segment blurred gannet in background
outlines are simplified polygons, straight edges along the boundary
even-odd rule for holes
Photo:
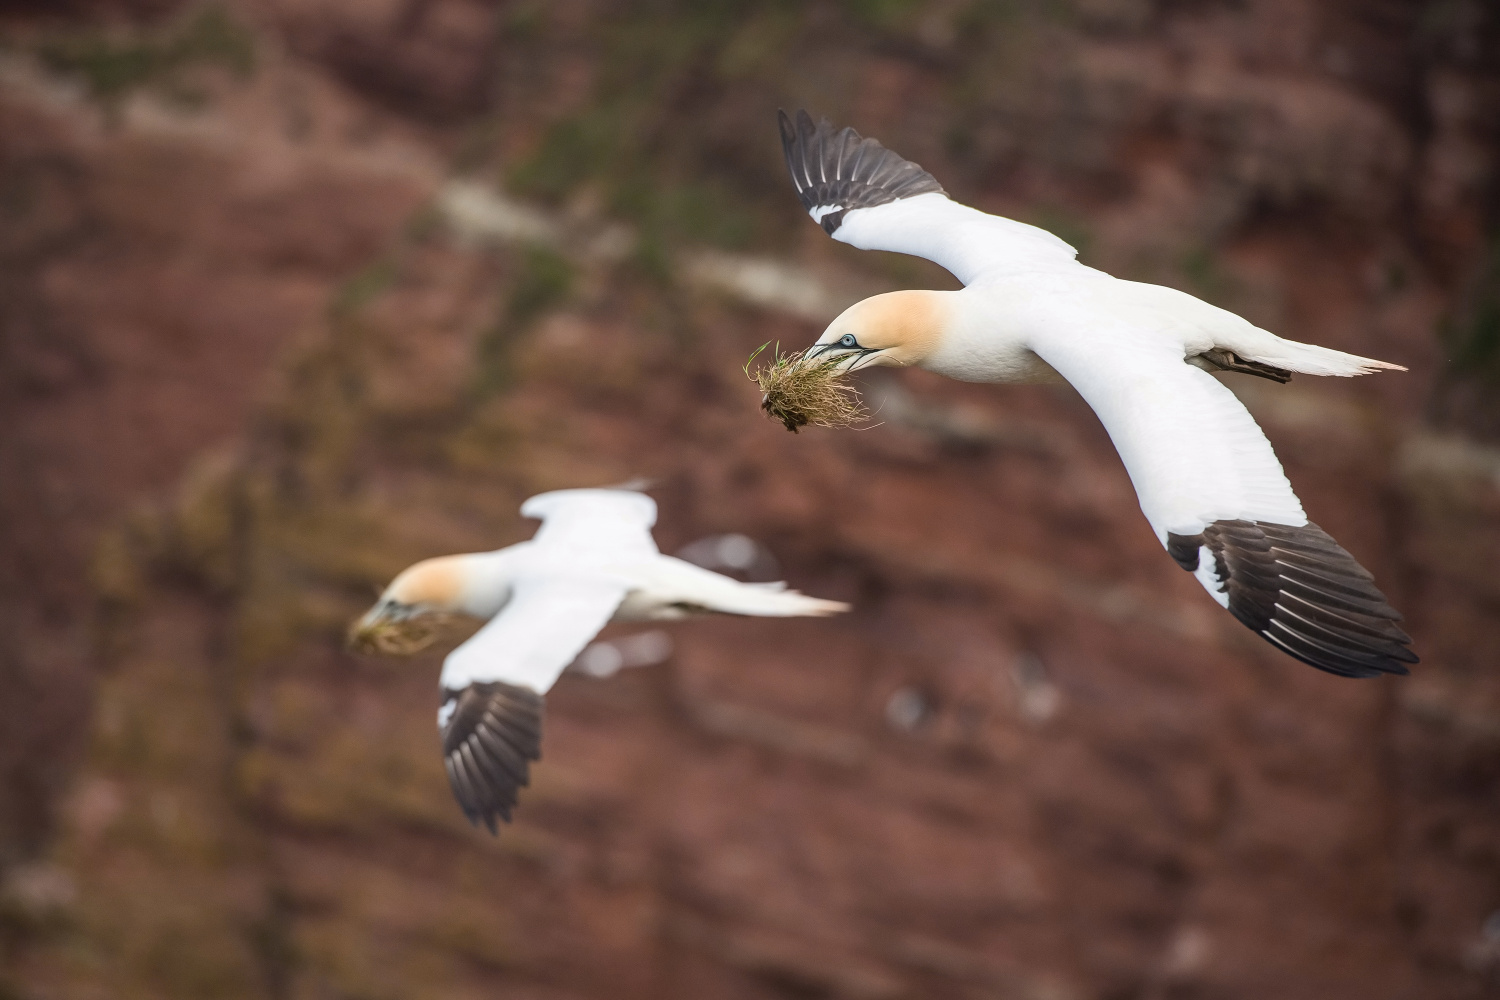
[[[1353,677],[1408,673],[1405,664],[1418,662],[1399,619],[1364,568],[1306,516],[1263,432],[1233,393],[1207,372],[1234,370],[1286,383],[1293,373],[1350,376],[1403,367],[1279,338],[1236,315],[1171,288],[1119,279],[1076,262],[1074,248],[1045,230],[952,202],[931,174],[850,128],[840,130],[799,110],[795,122],[782,111],[779,121],[786,162],[803,205],[832,238],[856,247],[924,256],[950,271],[967,287],[958,291],[897,291],[864,299],[836,318],[803,360],[839,358],[842,371],[873,365],[914,366],[972,383],[1067,381],[1083,396],[1104,424],[1133,482],[1144,514],[1169,554],[1242,623],[1285,652],[1322,670]]]
[[[576,489],[543,493],[524,502],[521,514],[544,522],[533,539],[497,551],[430,558],[401,572],[350,632],[355,645],[431,615],[463,615],[489,622],[447,656],[439,679],[443,698],[438,714],[446,768],[455,797],[470,820],[495,832],[497,816],[509,822],[519,787],[529,784],[529,761],[539,759],[543,696],[601,628],[610,621],[667,621],[714,613],[775,617],[824,616],[848,610],[847,604],[805,596],[780,584],[747,584],[658,552],[650,531],[656,520],[656,502],[641,493],[620,489]]]

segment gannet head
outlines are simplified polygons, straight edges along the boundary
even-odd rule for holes
[[[805,359],[811,361],[829,357],[841,357],[839,368],[847,371],[874,365],[910,366],[922,364],[938,346],[947,323],[950,307],[940,292],[920,290],[903,290],[873,296],[850,306],[831,323],[816,343],[806,352]]]
[[[463,599],[467,574],[466,556],[446,556],[422,561],[401,572],[386,588],[372,608],[351,626],[348,637],[349,645],[358,651],[394,655],[409,655],[424,649],[441,636],[450,619],[466,612]]]

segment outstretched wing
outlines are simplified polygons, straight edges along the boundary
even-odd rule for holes
[[[544,522],[534,538],[534,543],[562,548],[617,553],[625,551],[654,554],[658,551],[651,534],[657,511],[655,502],[643,493],[625,489],[571,489],[550,492],[531,497],[521,507],[522,516],[540,519]]]
[[[954,203],[930,173],[851,128],[835,129],[826,118],[815,124],[806,111],[798,111],[795,121],[779,111],[780,134],[788,168],[804,208],[833,238],[862,249],[880,249],[926,257],[947,269],[967,285],[992,275],[1073,265],[1076,250],[1048,231]]]
[[[444,699],[437,718],[442,732],[445,765],[455,797],[472,823],[483,823],[495,833],[497,817],[509,821],[519,788],[529,784],[529,761],[539,759],[543,696],[564,669],[609,620],[626,594],[626,586],[610,581],[578,580],[561,577],[520,581],[504,610],[446,658],[440,680]]]
[[[1128,471],[1146,517],[1173,558],[1242,623],[1285,652],[1319,669],[1351,677],[1407,672],[1405,664],[1417,662],[1397,613],[1374,585],[1372,576],[1318,526],[1309,522],[1264,434],[1236,397],[1212,375],[1188,364],[1167,345],[1076,329],[1045,335],[1030,346],[1080,391],[1102,421]]]
[[[474,683],[456,692],[446,690],[440,720],[447,716],[442,728],[444,764],[455,797],[472,824],[484,823],[492,834],[497,831],[496,816],[509,823],[519,788],[529,784],[529,762],[540,757],[543,697],[532,689],[499,681]]]

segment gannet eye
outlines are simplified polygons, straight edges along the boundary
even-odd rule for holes
[[[852,349],[860,347],[856,338],[853,334],[845,334],[839,339],[838,344],[840,347]]]

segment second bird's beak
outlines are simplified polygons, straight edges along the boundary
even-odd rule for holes
[[[352,624],[347,635],[347,647],[359,653],[395,656],[410,656],[435,643],[443,634],[452,616],[444,613],[416,608],[383,598],[363,616]]]

